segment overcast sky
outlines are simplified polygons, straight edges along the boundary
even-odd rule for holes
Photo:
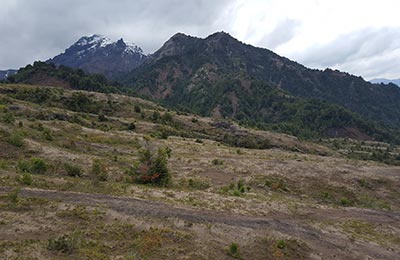
[[[33,0],[0,0],[0,69],[18,68],[36,60],[45,60],[62,52],[83,35],[102,34],[114,40],[122,37],[125,41],[137,43],[147,53],[154,52],[170,37],[177,32],[204,37],[216,31],[225,31],[242,41],[257,46],[267,48],[309,67],[323,69],[327,67],[335,68],[370,79],[375,77],[400,78],[400,20],[399,16],[400,0],[171,0]]]

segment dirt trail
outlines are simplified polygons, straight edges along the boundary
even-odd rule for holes
[[[88,206],[104,206],[112,210],[128,215],[141,217],[166,218],[177,218],[191,222],[223,224],[242,228],[274,230],[297,238],[305,242],[312,248],[314,252],[320,252],[320,256],[313,256],[317,259],[398,259],[399,252],[384,248],[375,244],[364,242],[352,242],[345,236],[341,234],[324,232],[309,225],[310,220],[340,220],[354,218],[371,221],[378,224],[385,223],[396,225],[400,222],[400,212],[392,212],[358,209],[310,209],[309,213],[293,216],[281,213],[273,213],[269,216],[263,217],[258,217],[205,210],[192,209],[187,207],[178,207],[163,203],[129,197],[118,197],[101,194],[93,194],[47,190],[33,189],[25,189],[20,190],[21,197],[35,197],[61,201],[66,203],[87,205]],[[0,192],[7,192],[11,189],[0,187]]]

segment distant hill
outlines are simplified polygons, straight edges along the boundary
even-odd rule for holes
[[[390,84],[390,83],[394,84],[398,86],[400,86],[400,79],[390,79],[380,78],[376,78],[369,81],[372,83],[377,84],[382,84],[380,83],[386,84]]]
[[[47,61],[56,65],[62,65],[74,68],[79,68],[89,73],[93,73],[102,74],[111,79],[122,73],[130,71],[143,63],[146,57],[141,48],[134,44],[127,43],[122,39],[115,42],[101,35],[83,36],[82,37],[62,53]]]
[[[102,92],[118,92],[115,87],[117,83],[111,83],[102,74],[87,74],[81,69],[75,69],[61,65],[57,67],[54,64],[39,61],[20,69],[16,74],[7,78],[6,83],[12,83],[39,84],[37,85],[60,87],[68,89],[77,89]],[[111,87],[111,85],[115,86]]]
[[[10,69],[8,70],[0,70],[0,80],[4,80],[8,77],[15,74],[18,70]]]

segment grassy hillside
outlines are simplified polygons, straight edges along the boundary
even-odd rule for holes
[[[371,141],[351,143],[342,139],[323,139],[324,145],[303,142],[292,136],[244,128],[227,121],[174,112],[148,101],[128,96],[29,85],[3,84],[0,88],[0,255],[11,259],[162,259],[309,259],[316,255],[329,260],[334,254],[337,258],[363,258],[392,259],[400,253],[398,212],[400,208],[399,179],[399,167],[366,160],[384,150],[392,161],[399,157],[399,147]],[[170,178],[166,185],[146,184],[136,177],[148,166],[162,166],[165,161]],[[168,155],[158,160],[157,154],[160,148]],[[366,158],[356,158],[355,151],[362,153]],[[147,150],[150,154],[150,159],[146,157]]]
[[[381,126],[337,105],[332,104],[316,99],[309,99],[291,96],[285,91],[267,84],[263,81],[255,80],[244,75],[221,74],[217,72],[204,71],[194,78],[187,78],[178,80],[170,78],[163,80],[163,90],[148,88],[153,85],[157,77],[144,72],[137,81],[138,86],[143,86],[150,95],[160,97],[159,102],[172,109],[195,113],[202,116],[213,116],[217,118],[224,118],[233,119],[245,126],[286,133],[307,140],[317,140],[324,137],[347,137],[358,140],[372,140],[396,143],[400,142],[398,131],[387,127]],[[132,93],[133,89],[117,85],[113,86],[102,75],[86,74],[81,70],[77,70],[62,66],[58,67],[42,62],[36,62],[32,65],[28,65],[7,81],[18,83],[25,83],[34,84],[39,82],[43,85],[110,93]],[[32,100],[36,95],[38,99],[58,102],[57,96],[46,90],[39,91],[30,97],[23,93],[19,92],[15,95]],[[91,110],[96,109],[101,112],[105,108],[86,108],[83,112],[97,112]]]

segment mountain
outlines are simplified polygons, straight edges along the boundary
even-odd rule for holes
[[[243,125],[288,133],[303,138],[310,139],[324,137],[348,137],[360,140],[381,140],[399,142],[399,113],[400,89],[392,85],[378,85],[367,82],[361,78],[337,71],[329,70],[312,70],[268,50],[245,44],[235,39],[227,33],[219,32],[202,39],[178,33],[171,38],[153,55],[143,56],[140,64],[136,64],[136,68],[129,72],[115,71],[113,66],[108,66],[109,77],[118,78],[122,84],[117,86],[99,75],[85,74],[82,69],[74,70],[63,65],[55,66],[51,64],[54,60],[68,57],[62,55],[48,61],[48,64],[37,62],[24,68],[7,82],[38,84],[104,92],[134,92],[159,102],[171,108],[201,115],[235,119]],[[107,50],[113,50],[116,45],[126,45],[123,40],[113,43],[104,37],[95,35],[91,37],[83,37],[66,51],[73,62],[92,57]],[[104,65],[106,58],[97,62],[95,58],[90,63],[85,63],[89,71]],[[114,59],[115,64],[120,65],[121,59]]]
[[[122,38],[115,42],[101,35],[83,36],[75,43],[62,53],[47,61],[56,65],[62,65],[74,68],[79,68],[89,73],[99,73],[104,75],[108,78],[113,78],[122,73],[130,71],[142,64],[146,57],[141,48],[134,44],[126,43]]]
[[[260,128],[281,131],[301,137],[308,138],[317,138],[322,136],[343,137],[349,137],[361,139],[396,139],[394,134],[377,126],[363,117],[333,102],[328,96],[323,96],[322,87],[327,88],[323,83],[311,85],[310,80],[332,82],[337,75],[347,77],[359,82],[364,80],[346,74],[333,71],[316,71],[308,69],[301,65],[277,55],[270,51],[241,43],[226,33],[216,33],[204,39],[188,36],[180,33],[175,35],[153,54],[140,66],[126,76],[124,84],[129,84],[138,93],[158,101],[167,106],[208,116],[233,118],[245,125],[256,126]],[[320,95],[308,95],[306,89],[313,87]],[[331,91],[327,94],[332,95],[336,91]],[[294,83],[297,88],[292,87]]]
[[[0,80],[4,80],[8,77],[15,74],[18,70],[10,69],[8,70],[0,70]]]
[[[390,83],[394,84],[398,86],[400,86],[400,79],[390,79],[380,78],[376,78],[369,81],[372,83],[377,84],[381,84],[381,83],[385,84],[389,84]]]
[[[130,85],[139,93],[157,100],[161,100],[172,105],[193,107],[193,99],[198,95],[202,95],[204,100],[196,100],[201,108],[197,109],[207,114],[213,114],[219,111],[222,99],[230,99],[231,109],[238,113],[243,112],[243,103],[254,104],[253,98],[257,98],[252,83],[257,79],[265,84],[285,91],[290,95],[306,98],[314,98],[337,104],[372,120],[394,127],[400,127],[400,89],[392,85],[377,85],[366,81],[359,77],[335,70],[327,69],[323,71],[310,69],[298,63],[276,54],[271,51],[242,43],[226,33],[218,32],[203,39],[189,36],[179,33],[175,35],[153,54],[139,67],[125,76],[124,83]],[[232,87],[249,94],[245,97],[232,94]],[[230,82],[220,83],[223,78],[234,78],[237,82],[236,86]],[[210,96],[220,91],[219,100],[210,101]],[[262,109],[262,107],[251,106],[251,109]],[[216,86],[217,82],[224,86]]]

